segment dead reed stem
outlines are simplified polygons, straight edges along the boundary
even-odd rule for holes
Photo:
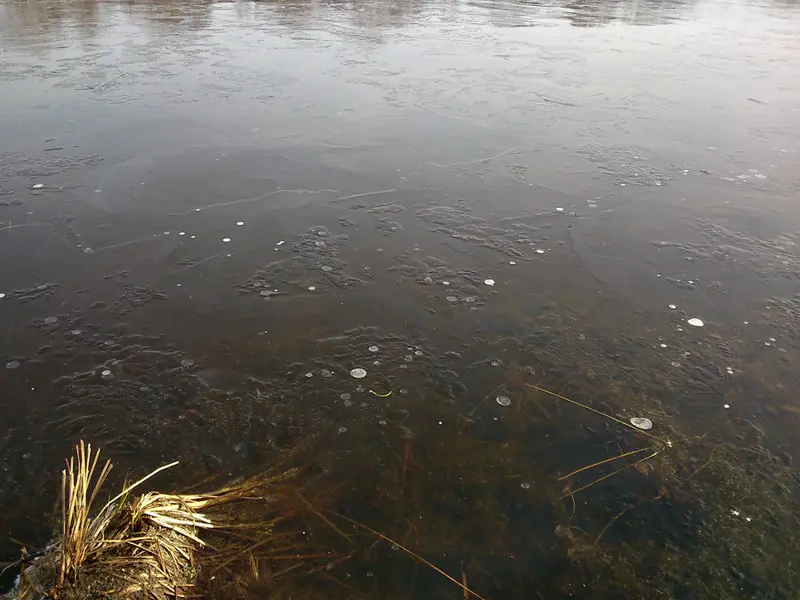
[[[455,584],[465,592],[474,596],[480,600],[487,600],[477,593],[470,589],[464,584],[445,572],[432,563],[395,541],[381,533],[357,521],[333,511],[326,511],[331,514],[351,523],[372,533],[387,542],[396,546],[420,562],[429,567]]]

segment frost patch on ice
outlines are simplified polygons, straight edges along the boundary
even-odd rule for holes
[[[643,430],[647,430],[652,429],[653,425],[652,421],[650,419],[643,417],[632,417],[630,420],[631,424],[635,427]]]
[[[365,377],[367,373],[364,369],[360,368],[355,368],[350,371],[350,375],[355,378],[357,379],[361,379]]]

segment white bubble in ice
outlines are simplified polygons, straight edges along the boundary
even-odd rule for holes
[[[564,212],[564,209],[560,207],[558,207],[554,210],[557,212]]]
[[[495,285],[495,281],[492,279],[486,279],[485,281],[484,279],[484,284],[488,286],[493,286]]]
[[[704,327],[704,323],[701,319],[694,317],[687,320],[687,323],[695,327]]]
[[[512,260],[513,261],[509,261],[509,264],[513,266],[514,265],[516,265],[516,262]]]
[[[659,345],[661,346],[659,347],[663,348],[667,348],[667,345],[663,343]]]
[[[186,234],[186,233],[182,231],[183,232],[179,232],[179,236],[185,236]]]
[[[450,282],[448,281],[442,281],[442,285],[447,286],[451,285],[450,284]]]
[[[311,378],[313,377],[313,373],[311,372],[307,372],[305,375],[306,378]]]
[[[309,286],[308,289],[308,291],[313,292],[317,289],[316,288],[315,286]]]
[[[42,184],[35,184],[31,187],[34,189],[41,189],[45,186]]]
[[[510,406],[511,402],[510,398],[506,396],[498,396],[496,399],[497,404],[504,407]]]
[[[281,240],[282,241],[277,242],[276,246],[281,246],[286,243],[284,242],[286,241]]]
[[[668,305],[669,308],[674,310],[675,308],[676,310],[677,306],[673,304]]]
[[[725,404],[722,406],[726,409],[730,409],[730,405],[729,404]]]
[[[338,433],[342,434],[347,432],[347,428],[343,426],[338,428]]]
[[[364,378],[367,374],[365,370],[361,368],[355,368],[350,371],[350,375],[355,378],[358,379]]]
[[[527,490],[531,488],[530,483],[526,482],[522,482],[520,485],[521,488],[525,490]]]
[[[321,267],[321,270],[324,272],[331,272],[333,269],[334,268],[328,265],[325,265]]]
[[[107,369],[104,369],[101,373],[101,377],[106,380],[111,379],[113,378],[113,374],[111,370]]]
[[[0,293],[0,299],[5,298],[6,294],[4,293]]]
[[[228,243],[232,240],[231,239],[226,237],[222,239],[223,243]]]
[[[543,254],[546,252],[542,249],[536,249],[535,253],[536,252],[538,254]]]
[[[239,221],[235,224],[238,226],[243,226],[245,222]]]
[[[458,301],[458,298],[455,296],[447,296],[446,299],[449,302],[454,303]]]
[[[422,356],[423,354],[423,352],[419,350],[417,350],[413,353],[417,356]]]
[[[643,417],[633,417],[629,420],[634,427],[644,430],[648,430],[652,428],[653,424],[651,420],[647,418]]]
[[[374,353],[379,351],[379,347],[375,345],[373,345],[368,348],[369,352],[373,352]]]

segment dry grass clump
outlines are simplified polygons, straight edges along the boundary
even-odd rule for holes
[[[299,541],[290,531],[277,532],[278,525],[293,515],[298,492],[288,483],[296,471],[261,475],[240,481],[209,493],[195,494],[166,494],[154,492],[133,496],[133,490],[158,473],[178,463],[170,463],[129,485],[95,512],[93,506],[112,467],[108,460],[98,471],[99,453],[81,441],[62,475],[62,518],[61,535],[34,564],[22,572],[18,587],[7,598],[38,599],[45,595],[54,600],[76,600],[110,598],[125,600],[153,600],[200,597],[213,588],[241,588],[251,581],[275,576],[272,566],[278,558],[295,566],[305,557],[298,553]]]

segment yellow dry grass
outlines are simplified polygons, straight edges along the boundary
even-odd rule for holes
[[[19,599],[40,597],[44,594],[55,600],[77,600],[102,598],[162,600],[202,596],[203,586],[215,580],[215,574],[243,564],[252,575],[258,576],[260,562],[266,558],[299,560],[298,545],[291,534],[275,534],[274,527],[291,513],[280,499],[294,492],[287,482],[296,472],[292,470],[272,475],[262,474],[207,493],[195,494],[167,494],[155,492],[133,495],[133,491],[155,475],[179,463],[174,462],[157,469],[135,482],[128,484],[97,511],[94,506],[112,467],[108,460],[99,469],[100,453],[81,440],[62,474],[62,522],[60,538],[37,566],[22,577],[17,595]]]

